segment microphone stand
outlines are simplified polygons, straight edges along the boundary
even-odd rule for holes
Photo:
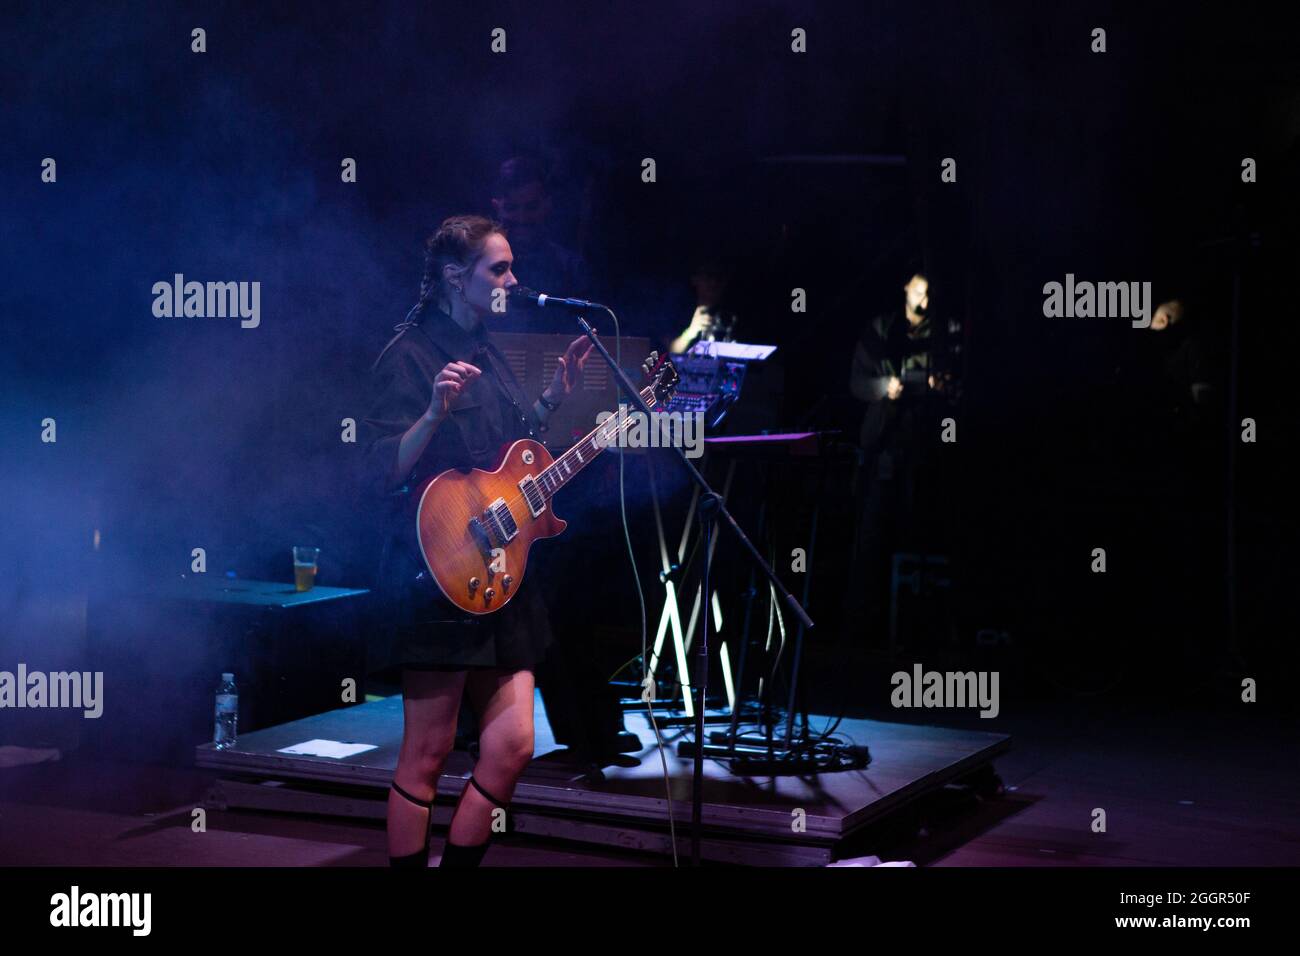
[[[708,641],[710,611],[709,568],[711,561],[712,530],[715,519],[720,517],[735,535],[754,563],[759,567],[794,615],[810,630],[814,623],[799,603],[784,585],[729,512],[722,498],[714,491],[678,445],[674,445],[673,449],[685,470],[701,491],[697,514],[702,523],[704,544],[702,638],[697,654],[696,677],[698,703],[695,709],[695,738],[692,794],[691,861],[693,866],[699,866],[702,823],[702,793],[704,749],[704,718],[709,670]],[[607,350],[580,311],[577,322],[611,370],[620,388],[639,411],[649,416],[653,411]]]

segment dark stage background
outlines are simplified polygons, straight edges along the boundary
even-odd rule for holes
[[[366,585],[368,516],[349,477],[362,447],[340,442],[340,420],[364,416],[365,371],[417,296],[424,239],[447,214],[485,212],[497,163],[518,152],[539,154],[553,172],[557,237],[589,260],[593,288],[545,290],[611,302],[629,333],[669,339],[690,319],[690,271],[702,256],[728,261],[744,340],[778,344],[788,368],[784,426],[855,429],[862,412],[846,389],[852,345],[868,317],[901,305],[901,286],[916,261],[930,271],[933,314],[962,320],[966,363],[958,442],[942,450],[946,490],[940,505],[954,563],[953,630],[974,660],[978,630],[1008,633],[1001,666],[1023,666],[1026,680],[1002,686],[1006,695],[1104,690],[1121,674],[1132,692],[1234,700],[1233,675],[1278,675],[1295,664],[1296,302],[1300,69],[1289,33],[1260,6],[754,3],[319,4],[6,4],[0,47],[3,467],[0,614],[6,659],[75,667],[88,575],[105,564],[143,580],[186,574],[192,547],[206,548],[209,573],[287,578],[289,545],[320,542],[322,584]],[[1121,320],[1045,320],[1041,286],[1070,272],[1085,280],[1148,280],[1193,302],[1228,402],[1196,438],[1169,445],[1122,376],[1142,333]],[[261,324],[153,317],[151,285],[179,273],[199,281],[261,281]],[[841,618],[842,593],[814,589],[809,682],[880,640]],[[612,618],[632,636],[638,626],[625,565],[611,564]],[[615,526],[611,500],[571,494],[567,517]],[[1229,498],[1235,502],[1235,610],[1228,590]],[[832,534],[821,555],[829,582],[842,559]],[[791,288],[807,289],[808,314],[791,316]],[[1108,29],[1108,52],[1089,52],[1092,27]],[[1108,573],[1091,574],[1089,552],[1107,548]],[[1240,443],[1240,418],[1257,420],[1259,441]],[[958,182],[940,182],[941,158],[958,159]],[[790,53],[792,28],[807,29],[808,53]],[[489,52],[491,29],[507,30],[508,53]],[[1259,182],[1241,183],[1244,156],[1258,159]],[[58,160],[58,183],[40,182],[42,158]],[[342,158],[357,159],[357,183],[340,182]],[[207,53],[190,52],[192,28],[207,30]],[[57,420],[58,443],[39,441],[44,418]],[[658,182],[641,182],[642,158],[656,159]],[[636,514],[645,489],[629,486]]]

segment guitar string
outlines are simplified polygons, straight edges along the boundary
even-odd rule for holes
[[[570,478],[584,467],[587,462],[581,462],[578,468],[573,470],[569,477],[563,477],[557,466],[569,459],[570,455],[574,455],[599,433],[603,433],[603,437],[607,439],[619,431],[626,431],[635,420],[636,410],[629,411],[627,416],[620,420],[617,426],[610,427],[608,423],[614,420],[614,416],[598,426],[548,466],[532,478],[534,485],[545,493],[549,490],[548,500],[567,483]],[[541,482],[543,476],[549,473],[552,469],[556,469],[555,474],[561,478],[554,489],[547,489]],[[515,505],[526,501],[526,495],[521,490],[520,494],[504,502],[508,510],[513,511]],[[640,395],[649,401],[645,393],[650,392],[653,398],[652,387],[648,386]],[[597,446],[592,449],[598,455],[607,445],[603,447]],[[594,460],[594,456],[587,461]]]
[[[571,477],[608,446],[590,446],[594,454],[584,462],[579,459],[581,463],[568,477],[563,476],[558,466],[562,462],[566,462],[570,455],[587,446],[588,440],[593,439],[599,431],[603,439],[608,440],[618,431],[626,432],[636,419],[630,414],[615,427],[608,427],[603,424],[593,431],[545,469],[532,477],[533,484],[545,497],[548,502],[559,490],[565,486]],[[527,495],[522,492],[503,503],[513,515],[514,507],[522,502],[526,503]],[[560,479],[553,489],[542,482],[542,476],[547,474],[555,468],[555,475]],[[531,505],[529,509],[531,515]]]
[[[638,408],[628,413],[627,417],[620,420],[618,426],[610,429],[609,422],[614,416],[599,425],[557,459],[534,479],[536,481],[556,467],[567,460],[571,454],[576,454],[586,444],[589,439],[593,439],[597,433],[603,431],[607,433],[622,430],[625,425],[630,425],[634,420],[634,416]],[[648,403],[654,398],[653,388],[648,386],[639,393],[641,398]],[[562,476],[560,484],[554,490],[558,491],[569,479]],[[580,468],[572,470],[574,474],[586,464],[579,457]],[[596,446],[594,450],[598,453],[605,448]],[[555,474],[559,475],[558,468]]]
[[[617,429],[608,427],[608,423],[615,421],[612,417],[600,425],[576,444],[560,458],[555,460],[552,465],[540,472],[538,476],[534,476],[534,482],[543,474],[584,444],[587,440],[593,438],[597,432],[604,432],[606,437],[616,431],[625,431],[635,420],[634,416],[630,411],[627,416],[621,420]],[[464,538],[456,552],[458,554],[471,547],[476,551],[479,547],[472,538]],[[513,519],[513,505],[517,504],[526,500],[526,496],[522,493],[506,502],[507,508],[511,510]],[[605,448],[596,448],[595,450],[598,454]],[[563,487],[562,483],[559,487]]]

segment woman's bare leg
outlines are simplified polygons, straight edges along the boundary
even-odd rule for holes
[[[467,675],[465,671],[455,672],[416,671],[407,669],[403,673],[403,698],[404,716],[403,737],[394,778],[397,785],[418,799],[432,801],[436,792],[436,782],[454,742],[458,713]],[[389,856],[404,856],[420,851],[424,845],[431,811],[420,807],[390,788],[387,807],[387,831]]]
[[[466,686],[480,723],[479,758],[473,772],[474,778],[491,794],[504,803],[510,803],[518,779],[532,758],[534,747],[534,676],[531,670],[502,671],[490,670],[470,673]],[[471,785],[467,785],[456,808],[449,830],[449,841],[460,846],[479,845],[487,841],[491,833],[494,805]]]

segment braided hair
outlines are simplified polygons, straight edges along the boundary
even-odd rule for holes
[[[418,301],[394,331],[402,331],[421,322],[426,308],[431,303],[438,304],[449,298],[442,270],[448,263],[470,267],[482,253],[488,237],[494,233],[504,234],[504,227],[497,221],[476,215],[457,215],[445,219],[436,232],[425,241],[425,261]]]

